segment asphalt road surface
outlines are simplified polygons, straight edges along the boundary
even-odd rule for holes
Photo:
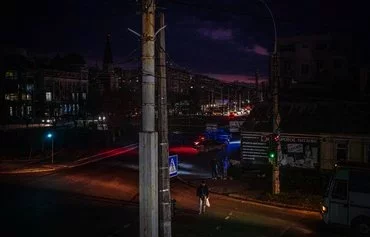
[[[1,200],[0,209],[0,236],[138,236],[139,231],[138,214],[138,194],[137,149],[127,153],[81,166],[52,173],[44,173],[29,175],[0,175]],[[177,200],[177,208],[173,222],[173,236],[177,237],[188,236],[257,236],[261,237],[280,236],[341,236],[341,233],[335,233],[331,230],[324,233],[320,226],[320,214],[278,208],[245,202],[218,195],[210,196],[211,206],[205,215],[198,215],[198,201],[195,195],[195,189],[174,178],[171,182],[172,197]],[[181,153],[180,175],[185,178],[197,179],[210,177],[208,165],[210,154],[199,155],[190,147],[172,147],[172,152]]]

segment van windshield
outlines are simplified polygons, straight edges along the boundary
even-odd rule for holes
[[[331,184],[333,181],[334,176],[331,176],[328,183],[327,183],[325,188],[324,197],[328,197],[329,195],[329,189],[330,191]]]

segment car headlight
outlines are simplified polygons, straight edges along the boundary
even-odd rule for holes
[[[322,213],[326,213],[328,211],[328,207],[324,205],[321,206],[321,211]]]

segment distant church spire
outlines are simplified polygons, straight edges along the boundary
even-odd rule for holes
[[[105,47],[103,63],[103,70],[107,70],[111,68],[113,63],[112,53],[111,48],[111,35],[109,34],[108,33]]]
[[[260,76],[258,68],[255,73],[255,86],[257,92],[259,89],[259,78]]]

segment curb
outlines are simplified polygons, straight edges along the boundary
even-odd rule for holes
[[[254,204],[258,204],[273,207],[289,209],[302,212],[302,211],[307,212],[313,213],[315,214],[320,213],[320,209],[304,208],[299,206],[286,204],[275,202],[262,201],[257,199],[251,198],[249,198],[243,195],[233,194],[227,194],[219,192],[209,191],[211,193],[215,194],[234,199],[235,200],[246,201],[250,202]],[[183,183],[192,187],[196,188],[197,186],[185,180],[178,176],[177,175],[177,179]]]

